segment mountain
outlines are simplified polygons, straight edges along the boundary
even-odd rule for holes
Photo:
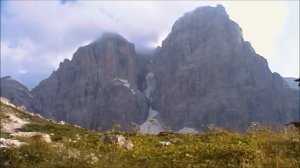
[[[146,120],[148,108],[147,100],[143,93],[137,88],[141,88],[143,84],[143,75],[140,74],[141,71],[138,62],[142,62],[136,54],[134,45],[126,40],[118,34],[110,33],[104,33],[100,39],[86,46],[79,48],[74,54],[72,60],[66,60],[60,64],[58,70],[52,73],[50,77],[40,82],[40,84],[32,90],[32,94],[37,96],[41,103],[41,108],[39,111],[45,116],[51,116],[57,120],[62,120],[89,128],[105,130],[111,129],[114,124],[120,124],[122,128],[127,130],[131,128],[131,123],[135,123],[139,124]]]
[[[13,79],[9,76],[3,76],[5,77],[1,77],[1,97],[4,97],[8,99],[12,103],[16,105],[17,106],[22,106],[26,107],[26,110],[33,112],[37,112],[37,110],[39,107],[39,103],[37,99],[33,97],[33,96],[28,89],[28,88],[19,82]]]
[[[289,88],[283,79],[279,74],[270,72],[266,59],[256,53],[249,42],[244,41],[241,28],[234,22],[230,19],[223,6],[219,5],[216,7],[200,7],[178,19],[173,26],[171,32],[163,42],[161,47],[156,50],[153,61],[154,76],[156,81],[156,88],[153,94],[153,108],[159,112],[161,120],[168,126],[175,130],[187,127],[201,129],[205,129],[207,124],[212,124],[224,128],[245,130],[252,122],[260,122],[269,125],[285,123],[290,120],[298,118],[299,114],[299,98],[298,94]]]
[[[141,132],[157,133],[165,129],[182,132],[188,130],[193,132],[208,129],[212,126],[243,131],[247,129],[253,121],[272,126],[286,123],[299,118],[299,92],[291,88],[278,73],[272,73],[268,66],[267,60],[255,52],[250,43],[244,40],[241,29],[238,24],[231,20],[223,6],[218,5],[214,7],[204,6],[187,13],[175,22],[170,33],[163,42],[161,47],[151,50],[136,51],[134,45],[116,33],[105,33],[97,40],[78,49],[71,60],[66,59],[60,64],[59,68],[30,92],[19,83],[8,78],[1,82],[2,95],[14,103],[25,106],[30,110],[40,113],[45,117],[57,120],[61,120],[87,128],[108,130],[115,126],[120,125],[123,130],[132,130],[132,125],[139,126]]]
[[[285,82],[287,83],[289,87],[295,89],[299,89],[298,82],[294,81],[296,80],[296,78],[290,77],[284,77]]]

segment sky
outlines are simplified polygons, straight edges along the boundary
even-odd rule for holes
[[[131,42],[135,44],[137,50],[142,49],[160,46],[163,39],[170,33],[173,23],[185,13],[191,11],[200,6],[215,6],[221,3],[225,8],[231,19],[239,24],[243,31],[243,35],[245,40],[250,42],[257,53],[267,59],[270,68],[272,72],[277,72],[284,77],[299,77],[299,1],[223,1],[77,1],[79,0],[19,1],[15,0],[5,1],[1,1],[1,76],[9,75],[21,82],[31,89],[35,86],[43,79],[47,78],[52,72],[58,68],[60,62],[66,58],[71,59],[73,54],[79,47],[87,44],[100,37],[103,32],[114,32],[118,33]]]

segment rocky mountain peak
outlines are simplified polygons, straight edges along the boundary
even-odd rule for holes
[[[81,47],[75,52],[71,61],[66,60],[60,65],[59,69],[55,72],[47,79],[43,81],[32,91],[41,101],[42,106],[41,113],[46,116],[47,114],[58,120],[63,120],[90,128],[100,128],[104,130],[112,128],[113,124],[121,124],[124,129],[129,129],[131,122],[140,123],[144,121],[146,117],[148,108],[146,98],[138,88],[138,57],[135,51],[134,45],[126,40],[118,34],[110,33],[104,33],[101,38],[85,46]]]
[[[167,38],[163,43],[163,45],[167,45],[168,41],[174,41],[173,38],[177,38],[177,41],[193,42],[189,49],[191,52],[198,48],[198,44],[205,42],[209,42],[208,45],[212,45],[216,47],[221,47],[221,49],[225,49],[232,45],[238,46],[244,41],[243,39],[242,32],[241,28],[236,23],[231,20],[226,12],[224,7],[220,5],[216,6],[218,7],[214,7],[206,6],[197,8],[194,10],[185,14],[175,22],[172,28],[172,31]]]
[[[153,109],[158,111],[161,115],[163,121],[174,129],[179,129],[185,127],[189,127],[201,129],[204,125],[211,124],[229,128],[246,128],[252,120],[270,124],[283,123],[292,118],[296,117],[299,110],[296,100],[290,89],[285,86],[283,80],[280,75],[274,74],[270,71],[266,59],[256,53],[249,42],[244,42],[241,29],[234,21],[230,20],[224,8],[220,5],[216,7],[200,7],[191,12],[185,14],[175,22],[169,35],[163,42],[162,47],[157,50],[154,55],[154,75],[156,82],[156,89],[153,94]],[[285,100],[281,99],[285,96]]]
[[[129,81],[133,83],[134,87],[136,82],[136,62],[137,56],[135,52],[135,48],[133,44],[129,42],[119,35],[114,33],[104,33],[99,39],[93,42],[86,46],[80,48],[74,53],[72,61],[76,63],[82,69],[86,69],[88,72],[91,66],[98,70],[101,74],[108,78],[112,79],[116,77],[124,79],[128,79]]]
[[[115,33],[104,32],[101,37],[96,40],[90,44],[88,46],[92,47],[94,50],[95,57],[97,57],[101,56],[101,53],[103,49],[111,50],[115,50],[121,53],[125,53],[124,49],[120,48],[123,47],[127,46],[132,50],[134,50],[134,44],[133,44],[129,42],[119,34]],[[114,54],[116,54],[115,52]]]

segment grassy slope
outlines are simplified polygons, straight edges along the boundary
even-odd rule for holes
[[[51,137],[52,143],[48,144],[40,140],[40,137],[26,138],[19,138],[19,140],[29,143],[19,148],[1,149],[0,161],[1,167],[9,162],[9,167],[25,167],[48,168],[79,167],[83,168],[96,167],[106,168],[119,167],[163,167],[207,167],[211,168],[216,167],[260,167],[267,168],[276,167],[280,168],[285,167],[300,167],[300,137],[299,132],[274,132],[266,130],[254,131],[242,134],[227,132],[208,132],[195,135],[187,134],[178,134],[168,133],[157,135],[145,135],[130,133],[120,133],[133,142],[134,146],[133,150],[129,151],[118,147],[112,144],[105,144],[100,139],[101,133],[87,130],[69,125],[60,125],[40,118],[36,116],[31,116],[17,109],[1,104],[1,118],[5,117],[4,111],[13,111],[18,117],[31,121],[31,124],[25,126],[21,131],[34,131],[48,133]],[[166,146],[159,146],[158,141],[169,141],[174,142],[174,145]],[[9,138],[9,135],[2,132],[1,137]]]

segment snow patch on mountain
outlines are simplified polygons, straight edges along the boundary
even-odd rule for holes
[[[124,79],[116,78],[113,80],[121,82],[121,86],[122,85],[130,89],[132,94],[136,94],[135,90],[131,88],[131,84],[128,80]]]
[[[156,110],[152,109],[151,104],[148,113],[148,117],[146,121],[142,124],[140,126],[140,131],[141,133],[152,134],[157,134],[162,131],[163,131],[163,126],[157,117],[159,113]],[[147,98],[150,100],[150,105],[152,100],[151,95],[152,91],[154,91],[155,87],[154,74],[151,72],[150,72],[146,75],[146,79],[147,87],[144,91],[144,94],[145,92]]]
[[[178,131],[178,133],[194,133],[195,134],[199,132],[196,130],[197,129],[186,127],[183,128]]]
[[[151,72],[149,72],[146,76],[147,87],[144,92],[146,94],[147,98],[149,98],[151,100],[150,94],[154,91],[155,87],[154,74]]]
[[[163,127],[159,120],[156,118],[158,114],[159,113],[151,108],[153,107],[150,107],[149,110],[148,118],[147,119],[144,123],[140,125],[140,131],[141,133],[150,134],[157,134],[162,131],[163,131]]]

